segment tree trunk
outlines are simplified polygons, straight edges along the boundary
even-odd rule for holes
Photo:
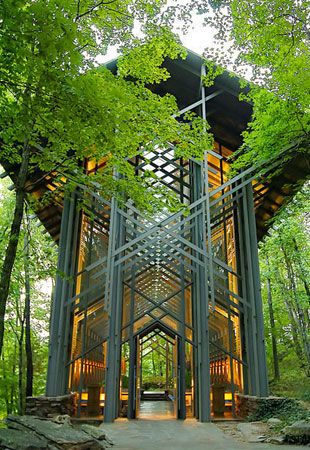
[[[284,301],[287,309],[291,324],[291,328],[294,345],[295,348],[295,352],[302,365],[303,368],[304,366],[303,362],[304,358],[303,353],[298,334],[298,329],[296,323],[295,315],[290,304],[285,295],[284,296]]]
[[[306,374],[310,377],[310,343],[308,338],[306,320],[304,313],[299,303],[295,280],[295,276],[291,262],[285,249],[283,245],[281,247],[283,253],[288,276],[290,283],[290,287],[293,294],[293,299],[295,304],[296,312],[296,324],[300,335],[303,348],[303,353],[305,358],[306,364]]]
[[[13,412],[14,400],[16,398],[15,385],[16,365],[16,350],[17,352],[16,343],[16,339],[14,339],[14,351],[13,355],[12,374],[11,381],[10,400],[10,407],[11,413]],[[14,410],[16,410],[16,406],[15,404]]]
[[[3,354],[1,359],[2,363],[2,373],[4,390],[3,392],[4,400],[6,405],[6,409],[7,415],[11,414],[12,412],[10,408],[8,385],[8,381],[6,371],[6,363],[4,357],[4,355]]]
[[[152,361],[153,371],[153,375],[155,378],[157,374],[156,371],[156,367],[154,357],[154,351],[152,351]]]
[[[23,351],[24,329],[24,322],[22,322],[21,325],[21,333],[18,340],[18,348],[19,352],[18,367],[19,371],[18,380],[19,396],[18,413],[19,415],[23,415],[24,411],[24,389],[23,384],[24,372],[23,355]]]
[[[296,252],[296,257],[300,271],[300,277],[304,285],[304,287],[310,304],[310,287],[307,279],[307,275],[305,273],[303,264],[300,258],[300,253],[295,236],[292,240],[293,240],[294,248]]]
[[[273,358],[274,374],[274,379],[279,381],[280,377],[279,362],[277,345],[276,338],[276,330],[275,325],[273,305],[271,289],[271,281],[269,276],[268,274],[267,281],[267,292],[268,304],[270,324],[271,331],[272,347]],[[268,255],[266,255],[266,262],[269,273],[270,266],[269,263]]]
[[[6,250],[0,278],[0,357],[1,355],[3,346],[4,330],[4,323],[6,310],[7,300],[9,292],[11,276],[15,260],[19,238],[22,219],[25,196],[25,185],[27,177],[30,154],[30,149],[27,141],[24,145],[22,155],[22,161],[16,183],[16,198],[14,214],[11,228],[9,236],[9,241]]]
[[[31,331],[31,314],[30,291],[30,283],[29,262],[30,264],[29,249],[30,240],[29,237],[29,217],[26,212],[26,230],[24,240],[24,262],[25,284],[25,307],[24,311],[25,325],[25,341],[26,363],[26,396],[33,396],[33,356],[32,352]]]
[[[304,358],[301,345],[299,339],[298,329],[296,321],[295,313],[288,298],[289,296],[288,289],[281,276],[279,272],[277,272],[278,278],[282,287],[282,292],[284,303],[286,307],[290,321],[292,335],[295,353],[300,362],[300,366],[304,369],[304,364],[303,362]]]

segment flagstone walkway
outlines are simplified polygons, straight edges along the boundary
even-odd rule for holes
[[[259,444],[241,442],[234,438],[227,435],[213,423],[200,423],[193,419],[189,419],[184,421],[178,420],[136,420],[118,419],[112,424],[102,424],[101,427],[105,429],[114,442],[113,450],[277,450],[278,448],[282,450],[296,450],[297,446],[283,445],[279,448],[278,445],[258,443]]]

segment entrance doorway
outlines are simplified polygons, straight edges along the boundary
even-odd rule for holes
[[[136,417],[143,419],[168,419],[177,418],[178,403],[177,350],[177,342],[176,337],[170,336],[159,329],[155,329],[144,335],[137,337],[137,368],[136,399],[137,403],[136,410]]]
[[[180,337],[171,330],[161,324],[157,323],[134,336],[131,348],[129,341],[122,345],[122,365],[120,397],[120,410],[123,417],[154,420],[177,419],[183,419],[187,417],[193,417],[194,411],[193,393],[194,393],[193,379],[192,346],[187,344],[183,345]]]

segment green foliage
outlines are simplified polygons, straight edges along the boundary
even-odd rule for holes
[[[30,274],[31,292],[31,309],[32,337],[34,372],[34,395],[40,395],[44,393],[46,380],[49,327],[51,280],[55,275],[57,252],[55,247],[51,247],[51,240],[47,235],[42,233],[42,228],[32,220],[29,228],[23,225],[11,282],[6,315],[6,331],[3,352],[0,362],[0,418],[11,412],[15,414],[18,410],[19,398],[18,380],[20,368],[18,363],[19,353],[19,347],[24,316],[25,275],[24,268],[24,235],[29,232],[30,238],[30,256],[28,262]],[[0,188],[0,251],[3,258],[7,237],[12,219],[14,203],[14,194],[7,191],[8,182],[1,181]],[[25,381],[25,353],[23,340],[23,357],[22,376],[23,388]]]
[[[265,89],[253,87],[247,98],[253,103],[254,113],[248,128],[243,134],[244,142],[235,156],[239,156],[233,166],[235,170],[254,164],[266,163],[271,163],[275,159],[279,160],[280,155],[282,162],[277,164],[277,169],[283,163],[296,155],[296,151],[303,153],[309,153],[309,142],[307,137],[310,131],[310,124],[308,112],[300,110],[300,105],[288,99],[285,99]]]
[[[123,77],[127,77],[130,76],[144,83],[159,83],[168,79],[170,75],[166,68],[162,68],[162,64],[166,58],[175,59],[179,57],[185,59],[186,55],[186,51],[179,41],[177,41],[175,35],[168,29],[166,28],[161,30],[159,36],[154,36],[150,39],[138,46],[126,52],[119,58],[118,65],[119,74]]]
[[[216,5],[213,16],[206,21],[217,29],[217,46],[207,51],[207,56],[224,67],[228,65],[237,73],[251,78],[249,100],[253,103],[254,114],[248,130],[244,134],[244,143],[240,151],[241,155],[235,164],[235,170],[254,164],[272,160],[276,157],[287,159],[299,152],[309,152],[309,138],[310,126],[309,119],[310,89],[310,80],[308,69],[310,63],[309,40],[310,33],[308,23],[309,1],[285,0],[258,0],[250,1],[231,0]]]
[[[106,158],[108,163],[102,174],[98,175],[102,193],[107,197],[122,191],[125,196],[132,195],[140,207],[153,204],[160,206],[153,195],[152,184],[134,175],[125,160],[144,150],[174,142],[177,151],[184,156],[202,156],[206,142],[210,145],[211,139],[207,125],[197,118],[182,124],[172,116],[178,111],[175,99],[168,95],[160,98],[145,87],[145,83],[157,83],[168,78],[169,74],[161,67],[165,58],[185,57],[185,51],[167,25],[171,26],[174,10],[162,8],[165,2],[156,0],[150,2],[130,1],[113,1],[113,5],[87,0],[81,2],[36,0],[32,2],[5,0],[0,5],[1,28],[0,35],[0,52],[2,63],[0,70],[0,137],[2,162],[19,163],[21,150],[26,141],[32,147],[29,171],[57,172],[56,182],[65,177],[67,181],[66,187],[59,183],[59,189],[72,190],[78,184],[89,185],[90,181],[83,172],[83,160],[90,157],[97,161]],[[105,51],[107,44],[122,43],[124,56],[120,58],[117,77],[113,76],[107,69],[97,67],[96,56]],[[135,20],[139,21],[144,34],[141,39],[135,38],[133,30]],[[122,182],[112,179],[115,169],[119,172]],[[140,196],[136,195],[138,184],[140,188]],[[139,202],[142,190],[145,198]],[[42,203],[47,203],[50,199],[44,198]]]
[[[310,386],[309,377],[300,369],[300,361],[296,356],[292,348],[289,347],[285,360],[280,362],[280,368],[282,368],[280,381],[276,381],[272,380],[270,384],[270,390],[272,395],[291,397],[307,402],[310,402]],[[268,364],[271,369],[271,362],[272,355],[268,354]],[[269,353],[270,349],[269,347],[266,352]],[[272,377],[271,370],[270,371],[270,378]]]
[[[253,414],[248,417],[248,421],[268,420],[270,418],[274,417],[278,418],[286,424],[290,424],[298,420],[303,420],[308,418],[309,413],[299,402],[294,399],[288,398],[278,398],[280,399],[275,399],[271,402],[263,399],[261,400],[257,409]],[[283,427],[283,424],[280,426]]]
[[[308,311],[310,298],[309,284],[310,274],[309,215],[309,187],[307,183],[296,196],[291,203],[284,207],[273,223],[272,227],[264,240],[260,245],[260,260],[262,292],[264,311],[267,359],[269,371],[270,387],[271,392],[275,395],[295,397],[305,400],[309,399],[310,393],[310,381],[309,336],[308,331],[310,327]],[[269,319],[269,311],[267,285],[268,278],[270,280],[272,301],[275,319],[275,332],[280,371],[280,380],[273,380],[273,356],[271,337],[272,331]],[[267,256],[269,263],[265,264]]]
[[[161,391],[165,389],[166,385],[166,381],[164,377],[157,376],[151,375],[153,374],[149,374],[145,376],[144,375],[144,380],[142,386],[143,389],[146,390],[156,391],[157,390]],[[173,386],[173,381],[170,377],[167,384],[168,388],[172,388]]]
[[[168,387],[173,387],[172,370],[172,351],[171,344],[167,344],[164,338],[157,336],[157,339],[150,339],[149,345],[145,345],[142,355],[141,363],[142,371],[142,385],[144,390],[161,390],[165,388],[167,382]],[[167,361],[165,356],[168,356],[169,361],[167,368],[166,365]],[[166,379],[166,374],[168,375],[168,379]]]
[[[202,78],[203,82],[206,87],[212,86],[216,77],[222,74],[224,71],[223,67],[219,65],[215,65],[213,61],[209,60],[206,60],[205,63],[206,69],[206,73]]]

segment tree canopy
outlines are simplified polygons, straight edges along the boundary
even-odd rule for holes
[[[58,195],[60,189],[73,189],[79,184],[87,185],[90,181],[83,171],[83,161],[90,157],[95,160],[107,159],[105,176],[100,178],[98,185],[105,195],[130,193],[139,206],[149,207],[155,203],[148,200],[157,198],[149,195],[149,183],[136,177],[126,160],[148,146],[163,145],[168,141],[175,142],[185,154],[201,155],[207,146],[212,146],[212,140],[200,118],[183,124],[171,116],[178,111],[174,99],[169,96],[159,97],[146,88],[146,81],[158,82],[167,76],[167,72],[160,68],[163,58],[184,55],[184,50],[167,25],[172,19],[172,10],[167,9],[162,13],[163,1],[120,1],[115,0],[106,2],[53,0],[49,1],[4,0],[0,6],[0,53],[1,57],[0,78],[0,135],[1,151],[0,160],[13,174],[16,190],[15,209],[1,274],[0,287],[0,355],[2,348],[5,313],[11,275],[16,254],[26,195],[25,187],[29,175],[40,170],[44,175],[53,174],[57,188],[53,193]],[[122,59],[119,74],[114,77],[106,68],[96,68],[95,57],[113,43],[120,43],[132,51],[134,56],[127,49]],[[142,24],[143,38],[139,41],[134,35],[135,20]],[[123,181],[120,188],[112,176],[115,169],[122,175]],[[145,192],[145,196],[137,195],[141,193],[141,186]],[[123,77],[131,75],[131,82]]]
[[[287,0],[256,0],[252,2],[231,0],[214,2],[214,15],[206,18],[206,22],[217,29],[217,45],[212,49],[206,49],[206,56],[224,67],[232,67],[237,74],[251,78],[250,89],[247,98],[252,102],[254,111],[252,120],[244,134],[244,142],[239,152],[239,157],[235,164],[235,168],[271,160],[281,154],[284,161],[299,152],[309,154],[309,129],[310,79],[309,74],[310,54],[309,50],[310,32],[308,19],[309,9],[309,1]]]
[[[12,163],[19,162],[22,156],[21,150],[26,142],[31,148],[29,159],[29,171],[40,170],[47,172],[56,169],[61,176],[75,173],[81,176],[81,161],[90,156],[94,159],[106,158],[127,177],[129,168],[124,166],[124,159],[137,153],[142,146],[159,145],[168,140],[188,145],[187,151],[199,155],[205,142],[191,134],[191,142],[188,138],[188,126],[182,126],[171,116],[177,109],[173,98],[168,96],[162,98],[153,94],[144,87],[147,82],[157,83],[168,76],[166,70],[160,67],[165,57],[175,58],[184,54],[184,49],[165,25],[167,18],[160,15],[161,2],[102,2],[96,3],[89,1],[80,2],[38,1],[33,2],[3,1],[1,7],[2,25],[0,39],[0,47],[2,62],[0,72],[1,144],[1,158]],[[119,75],[115,77],[106,68],[96,68],[95,58],[110,45],[115,43],[127,44],[126,51],[120,62]],[[134,20],[143,21],[145,34],[140,43],[133,35]],[[127,76],[134,77],[135,81],[124,81]],[[156,22],[157,28],[151,28],[149,24]],[[105,194],[110,184],[105,183]],[[182,145],[183,152],[187,145]]]

